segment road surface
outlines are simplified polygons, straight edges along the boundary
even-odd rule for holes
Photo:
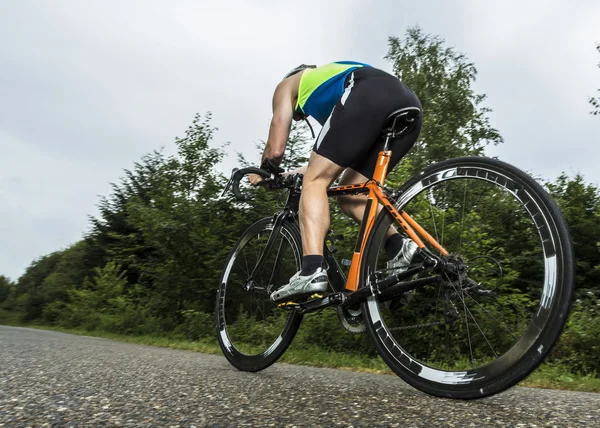
[[[48,331],[0,326],[0,427],[51,426],[123,426],[198,427],[279,426],[284,427],[345,426],[433,427],[438,426],[473,427],[600,427],[600,394],[532,389],[518,387],[490,398],[467,402],[434,398],[421,393],[394,376],[278,364],[260,373],[244,373],[236,370],[221,356],[146,346]]]

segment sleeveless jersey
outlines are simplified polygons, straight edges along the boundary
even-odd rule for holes
[[[296,110],[314,118],[323,126],[330,115],[336,103],[344,92],[346,76],[359,67],[368,67],[369,65],[357,62],[347,61],[341,61],[328,64],[312,69],[306,69],[302,74],[299,86]]]

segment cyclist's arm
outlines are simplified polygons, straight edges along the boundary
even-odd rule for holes
[[[291,81],[283,81],[277,87],[274,93],[272,102],[273,116],[271,120],[267,142],[261,158],[261,166],[265,159],[269,159],[274,165],[279,166],[282,162],[286,146],[290,131],[293,114],[293,106],[296,100],[297,94]],[[256,185],[262,181],[262,177],[251,173],[248,177],[252,185]]]
[[[270,160],[277,166],[281,163],[289,136],[293,114],[293,104],[294,100],[292,87],[289,81],[283,81],[276,88],[273,98],[273,115],[269,130],[269,134],[265,149],[262,156],[261,165],[265,158]]]

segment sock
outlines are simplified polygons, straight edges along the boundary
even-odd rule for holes
[[[399,233],[395,233],[395,234],[391,236],[385,241],[384,246],[388,260],[392,260],[399,253],[402,248],[404,239]]]
[[[307,255],[303,256],[302,263],[302,269],[300,275],[303,276],[307,276],[312,274],[319,268],[324,267],[325,263],[324,256],[320,255]]]

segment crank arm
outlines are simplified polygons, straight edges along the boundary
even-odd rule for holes
[[[332,306],[336,306],[341,304],[345,301],[345,297],[344,293],[333,293],[326,296],[326,297],[308,302],[298,304],[300,313],[303,314],[320,310],[326,307]]]

